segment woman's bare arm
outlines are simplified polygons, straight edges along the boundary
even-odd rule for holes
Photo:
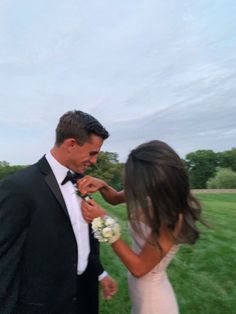
[[[104,200],[113,205],[118,205],[116,204],[124,203],[124,191],[117,191],[106,183],[106,182],[100,179],[92,177],[93,176],[85,176],[77,182],[77,186],[79,190],[82,194],[93,193],[97,191],[99,191],[104,199]]]
[[[159,243],[162,249],[160,249],[157,245],[153,245],[148,242],[147,241],[140,253],[135,253],[123,240],[119,239],[111,245],[114,251],[119,257],[123,263],[128,269],[135,277],[140,277],[144,275],[150,271],[154,266],[160,262],[163,257],[164,257],[174,244],[173,239],[167,232],[163,229],[160,236]],[[107,214],[106,211],[93,200],[90,200],[87,202],[83,200],[81,206],[84,217],[86,221],[91,222],[94,218],[103,216]]]

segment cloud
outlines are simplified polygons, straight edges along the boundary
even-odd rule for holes
[[[25,0],[18,3],[5,0],[0,3],[0,90],[1,103],[5,105],[0,107],[0,145],[5,148],[0,155],[0,160],[4,159],[12,163],[28,163],[33,162],[54,143],[54,130],[60,115],[69,110],[76,108],[90,113],[96,117],[109,129],[111,136],[105,143],[104,149],[117,152],[124,161],[130,149],[143,142],[155,138],[163,139],[172,145],[182,156],[191,151],[202,148],[211,148],[217,151],[231,148],[235,141],[235,94],[236,64],[234,35],[236,24],[235,20],[236,6],[234,0],[223,2],[219,0],[179,1],[170,0],[122,1],[115,2],[104,0],[98,2],[69,0],[65,1],[42,1],[35,3]]]

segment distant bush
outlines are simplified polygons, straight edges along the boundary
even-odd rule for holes
[[[219,189],[223,188],[228,189],[236,188],[236,172],[233,171],[233,170],[226,168],[218,168],[217,172],[215,176],[216,177],[210,178],[207,182],[207,188],[211,189],[215,189],[219,188]]]

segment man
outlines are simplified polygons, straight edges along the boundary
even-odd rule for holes
[[[11,176],[1,184],[0,189],[0,314],[7,314],[76,314],[98,314],[98,281],[99,275],[105,297],[110,298],[116,291],[115,282],[104,271],[99,261],[99,249],[97,241],[92,237],[90,226],[83,220],[80,210],[81,199],[77,194],[74,186],[76,173],[82,173],[90,166],[96,163],[98,154],[104,141],[109,135],[102,125],[91,115],[78,111],[69,111],[61,117],[56,130],[56,142],[50,152],[35,164]],[[68,176],[68,170],[72,171]]]

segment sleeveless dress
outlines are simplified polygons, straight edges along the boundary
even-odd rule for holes
[[[130,298],[131,298],[132,309],[131,314],[178,314],[178,306],[176,300],[175,294],[167,276],[166,269],[169,264],[176,253],[178,249],[178,245],[174,245],[161,261],[148,273],[143,276],[138,278],[134,277],[131,273],[128,273],[128,282]],[[133,250],[138,253],[142,248],[144,244],[144,239],[143,239],[133,232],[131,228],[130,229],[133,240]],[[147,233],[148,227],[142,223],[144,230]]]

